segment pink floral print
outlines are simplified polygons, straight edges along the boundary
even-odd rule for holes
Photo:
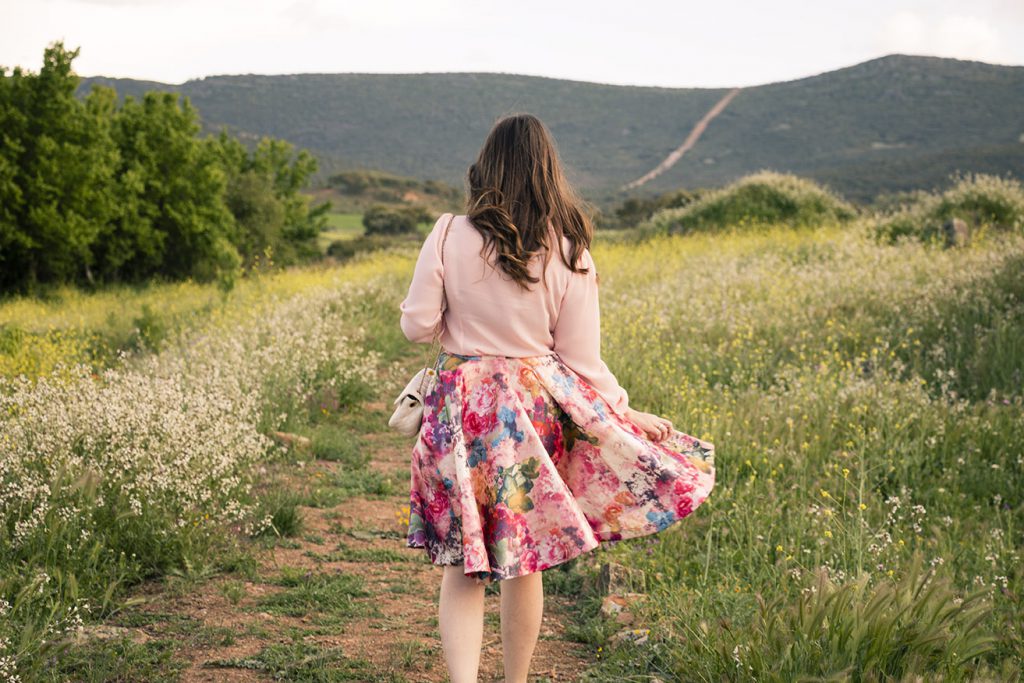
[[[692,513],[709,495],[715,482],[714,444],[677,431],[661,443],[649,440],[641,430],[613,410],[594,388],[564,363],[556,353],[532,357],[474,356],[442,352],[438,358],[437,379],[424,398],[423,425],[412,451],[408,547],[425,548],[434,565],[464,564],[466,574],[482,580],[501,580],[548,569],[605,543],[659,532]]]

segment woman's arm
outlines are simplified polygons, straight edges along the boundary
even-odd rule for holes
[[[406,297],[400,304],[401,317],[400,326],[407,339],[414,342],[428,342],[432,340],[434,328],[442,318],[443,272],[440,248],[441,244],[441,234],[449,216],[445,214],[438,219],[422,245],[414,270],[413,278]]]
[[[615,411],[625,415],[628,409],[628,393],[620,385],[600,356],[600,314],[598,289],[595,264],[588,249],[584,249],[579,264],[590,269],[587,274],[572,273],[561,303],[554,330],[554,350],[570,368],[589,382]]]

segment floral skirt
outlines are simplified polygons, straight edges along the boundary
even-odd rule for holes
[[[472,356],[441,352],[436,366],[437,378],[424,397],[423,423],[412,452],[408,547],[425,547],[434,565],[464,565],[464,573],[478,580],[501,580],[543,570],[574,558],[606,541],[616,541],[656,533],[692,513],[709,495],[715,482],[714,445],[676,430],[664,441],[649,440],[643,431],[612,410],[595,389],[554,354],[528,357]]]

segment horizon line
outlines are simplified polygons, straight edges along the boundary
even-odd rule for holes
[[[86,76],[78,74],[80,78],[89,79],[103,78],[119,80],[130,80],[148,82],[171,86],[181,86],[193,82],[200,82],[208,79],[250,76],[281,77],[318,76],[412,76],[435,75],[488,75],[513,76],[624,88],[660,89],[669,90],[726,90],[734,88],[753,88],[803,80],[881,60],[899,57],[904,57],[978,63],[998,67],[1024,68],[1024,64],[1009,64],[962,58],[900,52],[893,52],[835,68],[786,79],[746,85],[698,86],[673,86],[627,83],[615,83],[510,71],[406,71],[384,72],[358,71],[307,71],[280,73],[239,72],[233,73],[218,73],[189,78],[177,83],[130,76],[112,76],[104,74],[97,74]]]

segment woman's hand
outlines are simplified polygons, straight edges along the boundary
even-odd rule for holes
[[[673,429],[671,421],[653,414],[634,410],[628,407],[625,413],[626,419],[638,427],[651,439],[655,441],[662,441],[670,435]]]

